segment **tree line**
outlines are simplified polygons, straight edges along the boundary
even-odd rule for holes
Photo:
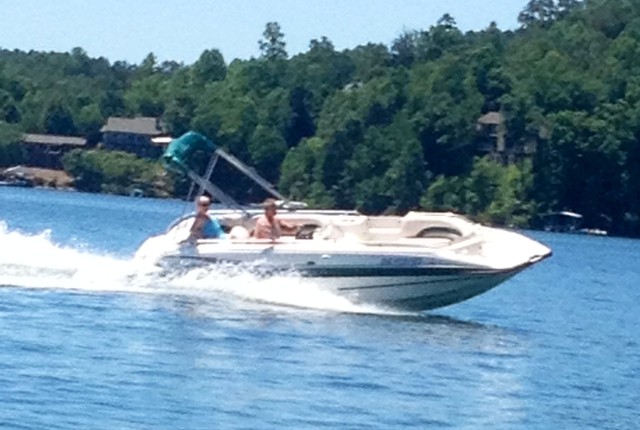
[[[0,50],[0,163],[6,164],[17,157],[15,138],[21,131],[86,136],[91,144],[100,141],[99,129],[109,116],[160,116],[174,136],[196,129],[252,166],[287,195],[321,207],[357,208],[367,213],[404,212],[412,209],[449,210],[465,213],[483,222],[528,227],[539,225],[543,214],[563,209],[583,213],[586,224],[626,235],[640,235],[640,63],[640,0],[530,0],[518,18],[520,29],[503,31],[493,23],[481,31],[462,32],[448,13],[428,28],[403,32],[388,46],[374,42],[338,52],[327,37],[312,40],[307,51],[294,56],[287,54],[285,34],[277,22],[268,23],[258,45],[260,54],[255,58],[227,62],[215,47],[207,50],[191,65],[168,61],[160,63],[151,53],[138,65],[90,57],[79,47],[65,54]],[[80,181],[92,173],[100,191],[118,190],[112,185],[131,177],[140,183],[161,180],[156,167],[133,163],[127,156],[97,161],[106,155],[97,150],[93,156],[70,154],[64,164]],[[507,165],[479,155],[476,121],[482,114],[494,111],[503,114],[508,146],[535,144],[535,154]],[[260,199],[259,191],[223,170],[216,182],[245,200]],[[184,193],[185,185],[173,182],[167,193]],[[128,173],[112,174],[115,168]]]

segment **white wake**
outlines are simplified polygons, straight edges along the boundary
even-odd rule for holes
[[[9,287],[72,290],[83,292],[152,294],[188,296],[216,300],[221,297],[256,303],[341,312],[366,313],[388,313],[388,311],[371,306],[358,305],[315,284],[311,280],[299,277],[294,273],[263,278],[241,268],[221,270],[217,267],[193,269],[183,273],[167,273],[148,266],[143,266],[133,259],[95,253],[83,247],[69,247],[53,243],[47,231],[34,235],[8,230],[6,225],[0,221],[0,286]]]

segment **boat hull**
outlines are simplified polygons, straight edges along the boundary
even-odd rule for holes
[[[462,272],[458,274],[445,275],[429,274],[414,276],[381,276],[314,278],[322,283],[329,285],[332,290],[356,303],[368,303],[400,309],[420,311],[444,307],[464,301],[481,294],[497,286],[518,272],[514,270],[507,272],[502,271],[482,273],[476,272]]]
[[[268,277],[285,274],[292,274],[308,279],[310,283],[344,297],[355,304],[368,304],[402,310],[421,311],[444,307],[464,301],[481,294],[497,286],[535,262],[507,269],[492,269],[473,267],[432,266],[424,267],[382,267],[378,265],[361,266],[347,265],[329,265],[277,264],[262,262],[255,264],[250,262],[199,256],[174,255],[165,257],[163,265],[171,271],[175,271],[178,266],[187,269],[200,266],[219,267],[223,271],[233,266],[232,272],[236,274],[238,267],[262,277]]]

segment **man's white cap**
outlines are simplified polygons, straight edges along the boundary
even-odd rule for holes
[[[211,199],[207,196],[203,195],[199,197],[197,201],[200,204],[211,204]]]

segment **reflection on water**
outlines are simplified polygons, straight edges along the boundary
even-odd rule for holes
[[[524,382],[529,376],[529,343],[524,335],[502,327],[438,315],[399,313],[392,314],[350,313],[280,306],[221,298],[215,302],[184,296],[161,301],[160,305],[189,319],[209,322],[197,342],[198,355],[193,357],[200,365],[215,370],[229,357],[247,354],[263,373],[284,372],[283,378],[295,377],[284,369],[307,368],[306,381],[317,389],[357,391],[365,390],[372,398],[396,399],[385,405],[377,405],[381,420],[391,407],[400,408],[419,422],[424,416],[424,399],[440,399],[436,404],[430,404],[428,414],[430,420],[441,423],[451,423],[451,416],[456,416],[456,422],[473,426],[501,427],[521,421],[527,414],[527,388]],[[456,399],[465,399],[465,407],[460,409],[450,407],[456,404]],[[341,399],[347,407],[354,402],[350,399]],[[264,363],[277,363],[278,370]]]

